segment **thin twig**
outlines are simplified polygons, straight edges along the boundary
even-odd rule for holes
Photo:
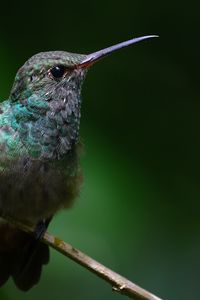
[[[42,238],[41,241],[50,246],[60,253],[68,257],[89,270],[112,285],[113,290],[120,293],[128,296],[133,299],[138,300],[163,300],[142,288],[125,278],[99,263],[82,252],[75,248],[69,244],[50,234],[47,231]],[[5,221],[7,221],[19,229],[28,233],[33,234],[34,229],[27,226],[19,222],[17,222],[12,219],[6,217]]]

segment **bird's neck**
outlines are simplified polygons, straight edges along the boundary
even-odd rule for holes
[[[24,100],[20,103],[13,103],[13,113],[15,120],[15,125],[23,145],[28,149],[29,155],[35,159],[46,160],[50,160],[49,161],[62,158],[77,144],[79,137],[80,109],[80,94],[75,94],[71,90],[64,99],[59,99],[48,101],[50,102],[44,100],[43,95],[37,95],[35,94]]]

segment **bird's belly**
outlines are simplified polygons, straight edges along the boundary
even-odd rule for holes
[[[47,165],[43,165],[40,163],[35,163],[27,170],[23,169],[23,170],[13,168],[0,174],[0,214],[11,217],[17,220],[26,221],[34,224],[43,219],[53,216],[59,209],[71,206],[74,198],[78,195],[81,178],[80,173],[75,171],[73,174],[68,174],[64,168],[60,169],[52,168]]]

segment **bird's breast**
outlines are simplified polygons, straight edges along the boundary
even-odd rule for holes
[[[44,162],[27,158],[22,158],[17,161],[13,162],[7,166],[6,170],[0,173],[0,213],[14,218],[20,220],[36,223],[40,220],[50,217],[59,209],[71,206],[75,197],[78,195],[82,180],[82,176],[80,171],[77,152],[75,148],[61,160],[50,162]]]

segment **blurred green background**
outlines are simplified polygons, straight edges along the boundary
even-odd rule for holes
[[[195,2],[127,0],[121,1],[66,1],[15,1],[2,5],[0,16],[0,95],[2,100],[8,96],[16,71],[29,57],[38,52],[52,50],[65,50],[73,52],[88,53],[133,37],[148,34],[159,34],[160,38],[143,42],[114,54],[98,63],[90,70],[83,88],[83,98],[81,128],[81,135],[85,145],[85,153],[82,158],[85,180],[80,197],[70,211],[65,211],[57,215],[51,225],[49,230],[111,268],[165,299],[199,299],[200,289],[200,222],[199,218],[200,202],[200,146],[199,131],[200,127],[199,66],[199,5],[195,6]],[[51,263],[44,269],[40,283],[26,294],[17,290],[11,280],[0,291],[0,300],[49,299],[97,300],[104,299],[117,300],[125,297],[112,292],[110,286],[83,268],[51,250]]]

